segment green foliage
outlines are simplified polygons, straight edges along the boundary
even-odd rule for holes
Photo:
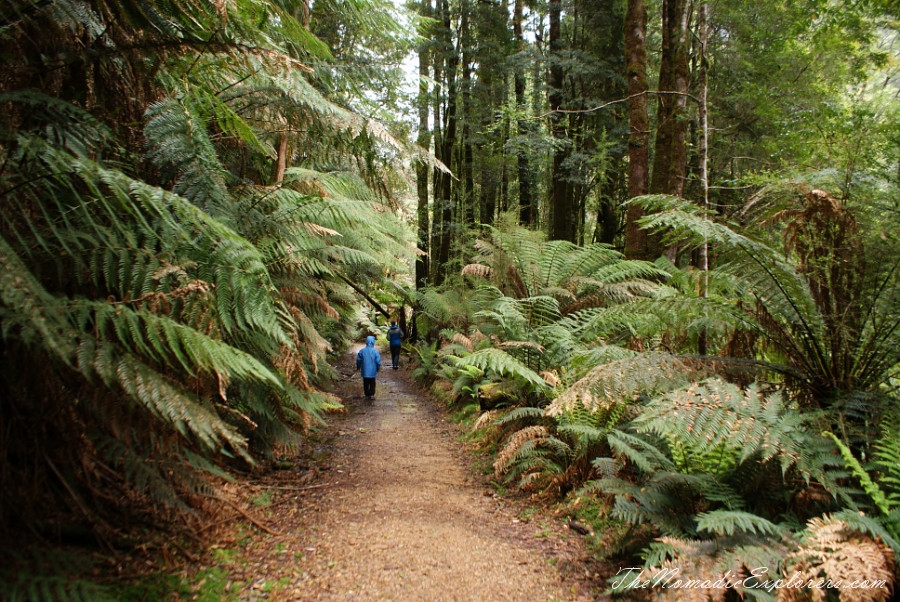
[[[105,602],[119,599],[110,588],[93,582],[85,578],[91,564],[90,560],[79,554],[54,551],[45,551],[31,548],[23,551],[0,550],[0,557],[3,561],[0,565],[0,589],[4,594],[4,600],[11,602],[88,602],[92,601]]]
[[[737,531],[766,535],[777,535],[779,531],[778,527],[764,518],[748,512],[718,509],[714,511],[699,513],[696,517],[698,531],[704,531],[719,535],[732,535]]]
[[[528,368],[502,349],[489,348],[477,351],[454,360],[457,368],[474,367],[486,373],[491,373],[521,382],[526,389],[541,391],[546,389],[547,383],[536,373]]]
[[[2,54],[10,59],[0,95],[5,111],[0,121],[0,320],[2,324],[0,395],[2,470],[9,477],[0,493],[0,531],[29,526],[58,508],[79,508],[97,536],[106,536],[129,510],[154,511],[168,522],[195,507],[198,497],[216,497],[215,482],[228,476],[221,466],[236,462],[254,464],[270,456],[276,445],[293,442],[324,412],[340,405],[317,387],[331,372],[324,362],[358,308],[350,282],[360,289],[405,267],[408,232],[395,213],[389,185],[411,148],[378,124],[335,103],[309,66],[332,55],[300,22],[297,3],[75,3],[63,2],[15,4],[0,9]],[[366,1],[342,4],[360,22],[391,24],[392,18],[366,16]]]
[[[782,494],[798,493],[811,476],[830,486],[829,468],[834,452],[808,431],[814,416],[803,417],[795,408],[785,406],[779,393],[763,395],[755,385],[745,390],[716,378],[652,397],[634,420],[609,434],[610,448],[619,461],[599,459],[593,463],[602,478],[586,483],[582,493],[599,492],[615,497],[612,514],[633,524],[650,523],[669,536],[686,537],[706,531],[723,536],[743,532],[771,536],[775,535],[774,519],[780,519]],[[633,464],[640,472],[624,471],[627,462]],[[846,493],[833,492],[849,501]]]
[[[478,278],[485,278],[499,287],[504,295],[516,298],[552,297],[559,305],[559,311],[564,314],[586,307],[625,302],[648,295],[655,289],[651,279],[665,278],[666,274],[657,269],[651,263],[625,260],[622,255],[607,245],[597,244],[580,247],[565,241],[538,241],[534,234],[519,228],[504,230],[491,228],[491,240],[481,240],[476,243],[477,262],[466,266],[461,273]]]
[[[853,455],[852,451],[832,433],[826,432],[822,434],[831,439],[836,445],[844,462],[855,477],[859,479],[863,487],[864,492],[870,497],[878,510],[886,517],[890,514],[890,505],[884,493],[872,479],[862,466]]]
[[[726,474],[751,459],[762,464],[778,457],[782,472],[786,472],[799,460],[799,446],[804,442],[805,420],[797,411],[784,407],[780,393],[763,396],[755,385],[744,391],[731,384],[715,378],[675,391],[653,400],[632,423],[637,432],[652,434],[667,442],[677,467],[684,472],[700,472],[716,475]]]
[[[574,409],[580,405],[592,412],[611,409],[615,405],[635,401],[640,395],[650,395],[687,384],[693,378],[700,377],[708,373],[708,368],[685,359],[662,353],[645,353],[599,365],[573,384],[553,402],[548,410],[551,414]]]
[[[761,334],[768,348],[766,368],[781,372],[793,388],[808,395],[807,404],[840,408],[851,401],[855,392],[875,393],[878,385],[888,379],[898,362],[897,321],[893,308],[897,307],[896,261],[886,262],[873,258],[897,256],[888,237],[867,236],[858,219],[880,219],[858,204],[841,203],[826,192],[797,186],[791,188],[789,208],[772,213],[765,223],[787,223],[782,232],[782,250],[707,217],[684,201],[662,197],[646,197],[643,202],[648,209],[666,209],[647,218],[644,225],[652,229],[665,229],[673,241],[694,245],[706,241],[720,248],[723,262],[748,302],[744,306],[752,320],[743,325]],[[876,233],[883,227],[875,225]]]
[[[893,550],[900,559],[900,495],[898,495],[898,484],[900,480],[900,446],[894,433],[896,428],[895,423],[885,429],[882,436],[872,445],[873,455],[869,471],[856,458],[850,448],[833,433],[827,432],[822,434],[835,442],[845,466],[860,483],[864,492],[878,512],[871,516],[860,513],[853,517],[850,510],[834,515],[860,531],[883,539]]]

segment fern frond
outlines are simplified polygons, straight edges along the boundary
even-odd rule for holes
[[[541,442],[546,441],[549,436],[549,432],[546,427],[540,426],[530,426],[517,431],[509,438],[493,464],[496,475],[506,474],[520,452],[521,448],[527,444],[532,447]]]
[[[890,597],[894,582],[895,556],[887,546],[850,529],[846,523],[828,516],[811,519],[808,523],[802,546],[785,559],[785,571],[790,574],[796,574],[804,583],[817,581],[823,577],[829,579],[840,592],[841,599],[882,602]],[[806,599],[804,590],[785,589],[783,599],[790,601]],[[872,584],[865,588],[855,588],[850,584],[862,582]]]
[[[497,425],[505,425],[520,420],[540,420],[545,419],[544,411],[539,408],[527,406],[515,408],[505,413],[502,417],[497,420]]]
[[[743,392],[734,385],[715,378],[667,394],[653,400],[634,422],[638,431],[650,432],[669,442],[671,448],[680,447],[687,455],[683,460],[694,469],[718,473],[730,471],[736,462],[741,463],[751,458],[763,462],[779,457],[783,472],[798,461],[798,438],[803,436],[805,425],[801,415],[784,407],[779,394],[764,397],[755,387]]]
[[[839,439],[832,432],[824,432],[823,435],[833,441],[837,447],[847,467],[863,486],[863,489],[884,516],[889,516],[891,512],[891,504],[881,489],[855,457],[850,449]]]
[[[645,472],[651,474],[659,470],[676,470],[676,466],[669,457],[658,449],[655,445],[636,435],[614,428],[608,435],[608,441],[611,448],[625,460],[633,463],[636,467]]]
[[[671,355],[660,353],[648,353],[616,361],[596,367],[554,400],[548,408],[548,414],[555,415],[571,409],[580,404],[592,411],[596,411],[602,408],[607,410],[615,404],[632,402],[638,395],[667,390],[684,384],[697,377],[707,373],[704,367],[691,364],[684,360]]]
[[[542,391],[548,388],[547,383],[535,372],[502,350],[490,348],[480,350],[456,360],[457,366],[471,366],[476,367],[486,372],[490,372],[525,383],[533,390]]]
[[[774,524],[754,513],[730,510],[714,510],[696,515],[697,525],[697,530],[720,535],[733,535],[736,531],[741,531],[764,535],[777,535],[781,530]]]

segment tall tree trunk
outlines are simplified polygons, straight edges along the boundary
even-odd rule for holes
[[[699,158],[699,176],[701,187],[702,205],[705,210],[709,207],[708,144],[708,50],[709,28],[709,8],[707,0],[701,0],[698,11],[699,49],[698,114],[699,138],[698,150]],[[699,295],[704,298],[708,296],[709,261],[708,252],[708,243],[704,241],[699,250],[698,267],[701,271]],[[700,333],[698,340],[698,354],[707,355],[708,335],[705,327]]]
[[[548,83],[549,91],[548,99],[551,111],[550,123],[551,131],[558,147],[553,152],[550,201],[551,218],[549,232],[551,240],[564,240],[575,242],[577,233],[577,222],[576,209],[573,196],[570,191],[565,162],[569,154],[563,115],[559,111],[563,104],[564,72],[561,53],[563,42],[561,35],[561,0],[551,0],[549,6],[549,37],[550,75]]]
[[[617,196],[623,175],[617,169],[605,176],[601,189],[597,212],[596,225],[591,242],[597,242],[612,245],[619,231],[619,214],[616,209],[616,205],[613,201]]]
[[[416,166],[417,186],[417,222],[418,226],[417,245],[418,253],[416,259],[415,270],[416,286],[417,290],[425,287],[428,281],[429,259],[429,246],[430,226],[428,184],[429,172],[429,166],[423,161]],[[429,99],[427,78],[429,74],[429,59],[427,47],[423,44],[418,51],[419,65],[419,88],[417,100],[418,110],[418,131],[417,144],[423,149],[428,150],[431,143],[431,135],[429,129]],[[422,0],[420,11],[422,16],[426,18],[430,17],[431,9],[431,0]]]
[[[432,48],[433,91],[431,99],[433,108],[432,120],[433,150],[435,157],[450,168],[452,162],[447,158],[442,156],[444,128],[443,121],[445,114],[442,95],[446,92],[442,82],[444,70],[444,52],[439,25],[435,25]],[[441,170],[432,169],[432,200],[429,277],[433,284],[436,280],[439,270],[438,251],[440,244],[441,207],[439,199],[440,192],[443,188],[443,178],[445,174]],[[433,17],[439,14],[441,0],[437,0]]]
[[[462,66],[461,70],[462,78],[460,94],[462,99],[462,166],[461,170],[462,182],[462,194],[460,200],[460,221],[466,226],[471,226],[475,224],[475,192],[473,166],[472,125],[472,37],[470,25],[471,0],[462,0],[461,5],[460,34],[460,41],[462,60]]]
[[[517,51],[520,55],[515,64],[514,77],[514,90],[516,106],[516,112],[522,116],[517,121],[518,135],[523,138],[532,131],[530,120],[524,118],[527,104],[526,93],[526,80],[523,65],[524,53],[527,49],[523,29],[524,18],[523,9],[524,0],[514,0],[513,27]],[[516,153],[519,190],[519,221],[521,225],[528,227],[534,226],[536,222],[536,211],[531,172],[527,150],[520,145]]]
[[[449,167],[453,168],[453,157],[457,133],[457,108],[458,94],[456,76],[459,60],[453,41],[449,4],[447,0],[438,0],[437,5],[441,31],[442,44],[439,50],[442,60],[446,60],[445,79],[445,88],[447,96],[447,106],[444,117],[444,131],[442,135],[440,157]],[[435,173],[440,173],[440,186],[434,189],[435,205],[435,220],[438,232],[438,243],[436,263],[434,267],[434,282],[437,286],[443,283],[450,257],[452,230],[452,177],[448,174],[435,170]]]
[[[629,198],[645,195],[648,190],[649,162],[649,135],[647,58],[646,44],[647,13],[643,0],[628,0],[625,24],[626,74],[628,80],[629,114],[630,129],[628,148],[629,155],[628,172],[628,194]],[[628,206],[626,213],[625,256],[631,259],[651,259],[649,252],[646,233],[640,229],[638,222],[645,213],[640,206],[633,204]]]
[[[686,0],[663,0],[663,15],[662,50],[659,79],[658,112],[658,122],[653,169],[650,182],[650,192],[682,196],[684,189],[687,156],[685,143],[687,128],[685,114],[689,81],[689,64],[688,25],[691,4]]]

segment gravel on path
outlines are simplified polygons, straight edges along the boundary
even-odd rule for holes
[[[379,374],[375,400],[363,400],[360,375],[353,372],[353,349],[338,367],[343,377],[339,393],[348,411],[329,419],[329,434],[312,454],[318,467],[316,479],[301,487],[269,487],[276,497],[267,510],[266,523],[278,525],[279,534],[255,536],[244,551],[247,569],[279,585],[268,593],[259,588],[259,599],[298,600],[485,601],[585,601],[598,599],[590,593],[592,583],[577,560],[584,552],[577,536],[552,519],[537,521],[517,517],[518,505],[494,495],[479,475],[471,474],[454,425],[447,422],[435,402],[416,388],[405,367],[395,371],[386,365]]]

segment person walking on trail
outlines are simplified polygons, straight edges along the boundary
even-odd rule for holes
[[[389,329],[387,335],[389,341],[392,360],[392,368],[395,370],[399,369],[399,360],[402,342],[405,334],[403,330],[398,327],[396,322],[392,321]]]
[[[375,347],[375,336],[369,335],[366,339],[366,345],[359,352],[356,359],[356,366],[360,370],[363,381],[364,396],[366,400],[374,399],[376,387],[376,376],[381,367],[381,356],[379,352]]]

